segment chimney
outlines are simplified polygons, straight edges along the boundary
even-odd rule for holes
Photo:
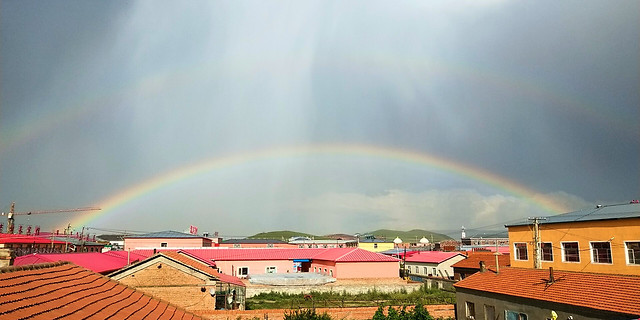
[[[486,272],[486,266],[484,261],[480,261],[479,264],[480,268],[480,272]]]
[[[550,284],[555,282],[553,270],[553,267],[549,267],[549,281],[548,281]]]

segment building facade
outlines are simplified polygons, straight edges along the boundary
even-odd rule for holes
[[[538,223],[540,248],[539,253],[540,267],[545,269],[549,267],[559,270],[636,275],[640,275],[640,203],[630,203],[621,205],[602,206],[539,219]],[[508,225],[509,236],[511,248],[511,267],[533,268],[536,257],[535,227],[533,220],[524,223]]]

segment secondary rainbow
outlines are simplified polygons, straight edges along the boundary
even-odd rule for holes
[[[82,215],[71,222],[71,226],[86,226],[99,217],[108,215],[116,209],[145,195],[178,182],[184,181],[196,176],[213,171],[263,160],[309,156],[328,155],[362,156],[385,159],[423,166],[467,178],[504,191],[509,194],[522,198],[551,213],[563,212],[567,209],[550,199],[546,198],[536,191],[514,181],[487,171],[459,162],[429,154],[409,150],[369,145],[343,144],[317,144],[315,145],[290,146],[270,148],[220,157],[216,157],[175,169],[142,182],[110,196],[101,201],[96,205],[103,209],[87,215]]]

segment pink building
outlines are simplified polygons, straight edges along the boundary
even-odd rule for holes
[[[281,248],[247,249],[204,248],[200,249],[184,249],[180,251],[215,263],[220,272],[242,278],[249,277],[253,274],[311,272],[325,274],[337,279],[356,278],[397,278],[399,274],[399,259],[357,248],[335,248],[319,249]],[[144,255],[153,255],[153,250],[136,250],[135,252]]]
[[[454,278],[453,264],[465,259],[466,259],[466,256],[458,252],[426,251],[420,251],[405,258],[405,267],[409,274],[418,276],[429,277]]]
[[[211,239],[201,236],[190,234],[173,231],[163,231],[161,232],[157,232],[139,235],[126,236],[124,239],[124,250],[130,250],[148,248],[194,248],[211,247],[215,245]]]

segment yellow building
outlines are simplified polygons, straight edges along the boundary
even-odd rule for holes
[[[366,250],[373,252],[381,252],[389,250],[394,249],[394,243],[390,241],[387,241],[379,239],[361,239],[358,243],[358,248]]]
[[[604,206],[597,206],[593,208],[542,218],[538,222],[540,247],[539,254],[540,267],[545,269],[552,267],[556,270],[578,271],[585,272],[632,275],[640,275],[640,204],[635,200],[628,204]],[[535,254],[535,223],[530,220],[524,223],[507,225],[509,236],[512,267],[534,268]]]

